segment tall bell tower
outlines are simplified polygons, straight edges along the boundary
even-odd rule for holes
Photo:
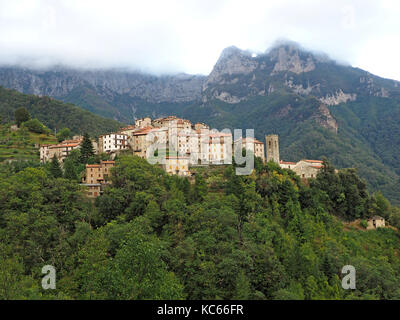
[[[271,161],[271,160],[278,164],[279,164],[280,160],[279,153],[279,146],[278,135],[274,134],[270,134],[272,135],[266,135],[266,150],[267,156],[266,158],[267,162]]]

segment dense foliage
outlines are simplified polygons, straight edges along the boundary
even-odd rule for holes
[[[0,165],[0,299],[28,298],[49,299],[325,299],[400,299],[400,267],[398,231],[393,227],[367,231],[361,225],[353,226],[345,221],[365,219],[374,214],[383,215],[393,226],[400,226],[400,212],[380,194],[369,195],[365,184],[352,169],[338,172],[327,162],[317,178],[309,182],[303,182],[291,171],[282,169],[273,163],[263,164],[256,158],[257,171],[248,176],[236,176],[234,166],[220,166],[197,169],[193,179],[167,175],[163,170],[138,157],[120,156],[111,174],[112,183],[95,202],[85,199],[83,190],[73,179],[55,178],[52,173],[52,165],[16,168],[11,165]],[[48,263],[57,269],[57,289],[44,291],[41,287],[41,268]],[[348,264],[355,266],[357,273],[357,290],[345,290],[341,288],[342,267]],[[79,164],[79,154],[74,153],[67,161]]]
[[[86,131],[93,136],[114,131],[121,127],[121,123],[116,121],[98,116],[90,112],[68,103],[64,103],[48,97],[47,96],[41,97],[33,95],[26,95],[14,90],[6,89],[0,86],[0,118],[3,123],[8,123],[14,121],[21,123],[28,120],[24,109],[28,111],[32,117],[37,119],[49,128],[53,130],[55,129],[60,130],[66,127],[70,129],[72,134],[83,134],[82,130]]]

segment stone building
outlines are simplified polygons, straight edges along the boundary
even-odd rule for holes
[[[189,166],[189,159],[188,157],[176,156],[166,156],[165,158],[164,169],[167,173],[172,174],[176,174],[182,176],[188,176],[190,175]]]
[[[280,163],[279,148],[279,146],[278,135],[274,134],[270,135],[268,135],[264,138],[266,138],[266,151],[267,155],[266,162],[273,161],[278,164]]]
[[[209,133],[201,133],[199,136],[199,148],[200,152],[199,155],[199,159],[203,164],[207,164],[207,163],[216,165],[221,164],[228,164],[232,163],[232,134],[228,133],[218,132],[211,132]]]
[[[293,169],[294,167],[297,163],[295,162],[289,162],[281,160],[280,159],[280,163],[279,163],[281,168],[289,169]]]
[[[242,144],[242,149],[245,148],[246,150],[250,150],[256,156],[262,159],[263,162],[265,162],[265,156],[264,143],[254,138],[246,138],[241,138]],[[240,140],[240,139],[239,139],[234,142],[235,147],[239,144]]]
[[[305,160],[303,159],[296,163],[296,165],[292,168],[291,169],[298,175],[302,178],[315,178],[318,173],[323,166],[323,161],[319,160]]]
[[[82,139],[78,139],[80,140],[66,140],[60,143],[56,144],[45,144],[40,146],[40,161],[43,163],[50,161],[54,156],[55,155],[60,162],[63,162],[72,150],[79,148],[82,141]]]
[[[134,155],[136,155],[140,157],[145,158],[146,156],[147,149],[151,142],[147,138],[147,136],[153,128],[151,127],[145,127],[133,132],[132,137],[130,141],[130,145]]]
[[[152,122],[151,118],[147,117],[143,118],[135,120],[135,127],[138,128],[144,128],[150,126],[151,126],[151,122]]]
[[[385,219],[382,217],[378,216],[374,216],[368,220],[368,223],[367,230],[374,229],[381,227],[385,227]]]
[[[115,161],[101,161],[100,164],[87,164],[86,167],[85,176],[82,180],[82,185],[88,188],[87,196],[94,198],[100,195],[103,191],[104,186],[110,183],[110,169],[115,165]]]

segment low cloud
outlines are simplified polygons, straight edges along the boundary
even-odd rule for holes
[[[306,48],[326,53],[334,59],[347,62],[379,75],[400,80],[400,67],[397,63],[399,48],[400,27],[399,23],[400,5],[391,0],[375,1],[351,1],[339,0],[331,3],[324,1],[307,0],[301,2],[284,0],[277,2],[257,0],[241,1],[237,0],[213,1],[176,0],[162,1],[149,0],[143,1],[61,0],[57,1],[43,0],[0,0],[0,64],[18,64],[30,67],[45,67],[60,65],[84,68],[126,68],[159,74],[183,72],[197,74],[208,74],[224,48],[231,45],[259,54],[266,51],[277,39],[284,38],[294,40]]]

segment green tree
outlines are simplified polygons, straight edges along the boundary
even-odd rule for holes
[[[88,133],[85,133],[83,137],[83,140],[81,144],[80,153],[80,159],[81,163],[85,164],[88,163],[89,159],[94,156],[94,151],[93,146]]]
[[[71,180],[76,181],[78,180],[78,176],[75,167],[74,162],[70,159],[66,159],[64,162],[64,178]]]
[[[62,129],[58,132],[56,138],[57,136],[58,141],[60,142],[69,138],[70,138],[71,134],[71,132],[69,128],[64,128]]]
[[[27,109],[23,107],[19,107],[21,108],[16,109],[14,114],[16,122],[19,128],[22,123],[27,121],[30,120],[30,115]]]
[[[140,226],[136,226],[132,232],[130,232],[123,246],[118,250],[113,263],[113,288],[116,288],[118,299],[125,299],[133,300],[142,299],[184,299],[183,287],[174,274],[168,270],[166,265],[162,258],[162,244],[157,238],[144,235],[140,230]]]
[[[56,155],[54,155],[51,161],[49,170],[50,170],[51,175],[55,178],[61,178],[63,175],[63,173],[59,162]]]
[[[38,119],[34,118],[23,123],[22,125],[26,128],[32,132],[39,133],[39,134],[44,133],[49,133],[49,129],[44,126]]]

